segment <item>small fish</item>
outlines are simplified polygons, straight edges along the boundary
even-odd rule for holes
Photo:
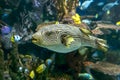
[[[4,12],[2,16],[1,15],[2,19],[7,19],[5,18],[9,17],[12,12],[12,10],[10,9],[4,9]]]
[[[34,70],[32,70],[29,75],[31,79],[34,79],[35,75],[35,74]]]
[[[25,74],[28,74],[29,72],[30,71],[26,68],[24,71]]]
[[[44,64],[39,65],[36,69],[37,74],[38,73],[42,73],[46,68],[46,65]]]
[[[106,12],[108,16],[110,14],[110,10],[109,10]]]
[[[119,26],[120,26],[120,21],[116,22],[116,25]]]
[[[101,49],[106,50],[107,47],[106,42],[105,40],[92,36],[89,34],[85,35],[87,34],[83,31],[85,30],[81,31],[80,28],[72,25],[64,24],[51,24],[53,25],[50,25],[42,26],[42,28],[40,24],[40,29],[39,27],[37,31],[37,32],[32,35],[32,42],[37,45],[48,49],[56,52],[62,53],[66,53],[74,51],[80,48],[80,47],[89,46],[94,48],[98,48]],[[68,48],[66,44],[67,44],[69,43],[69,47]],[[70,39],[70,42],[64,42],[65,41],[69,41]]]
[[[2,15],[2,19],[3,19],[9,16],[9,14],[5,13]]]
[[[78,6],[81,6],[81,2],[80,0]]]
[[[55,58],[56,54],[54,53],[53,53],[50,58],[46,59],[45,64],[46,62],[47,67],[51,66],[52,64],[55,60]]]
[[[24,58],[32,59],[32,56],[30,55],[24,55]]]
[[[21,40],[23,38],[21,36],[17,35],[12,35],[10,39],[11,42],[17,42]]]
[[[83,19],[82,22],[88,24],[88,25],[91,24],[92,21],[88,19]]]
[[[84,10],[88,8],[93,1],[94,0],[88,0],[84,1],[80,7],[81,10]]]
[[[98,12],[95,16],[96,20],[99,16],[99,15]]]
[[[22,40],[21,39],[22,37],[18,35],[14,35],[15,42],[16,41]]]
[[[103,6],[104,4],[104,2],[100,2],[96,5],[99,6]]]
[[[99,60],[98,56],[100,55],[96,52],[95,51],[92,55],[92,58],[96,60]]]
[[[79,73],[78,76],[85,79],[90,80],[94,80],[93,76],[91,74],[87,73]]]
[[[56,21],[55,24],[59,24],[59,21]]]
[[[92,55],[91,57],[95,60],[100,60],[104,57],[104,53],[100,51],[95,51]]]
[[[52,62],[52,59],[47,59],[46,61],[46,65],[50,66]]]
[[[109,10],[116,5],[119,5],[118,1],[120,0],[116,0],[115,2],[112,2],[105,5],[103,5],[105,6],[101,9],[105,12]]]
[[[23,67],[19,67],[19,72],[22,72],[23,71]]]

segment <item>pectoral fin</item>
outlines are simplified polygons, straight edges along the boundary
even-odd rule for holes
[[[71,44],[71,43],[75,41],[73,37],[69,35],[63,35],[61,39],[62,44],[63,44],[67,47],[69,48]]]

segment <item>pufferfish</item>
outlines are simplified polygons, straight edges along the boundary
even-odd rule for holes
[[[73,25],[65,24],[51,24],[49,25],[42,25],[44,26],[38,25],[38,26],[36,30],[36,34],[35,32],[32,36],[32,42],[37,45],[41,47],[43,47],[56,52],[61,53],[68,53],[76,50],[80,48],[80,47],[89,46],[87,47],[97,48],[102,50],[107,51],[107,47],[108,47],[105,40],[95,37],[90,34],[85,34],[87,33],[83,30],[85,29],[80,29],[80,28]]]

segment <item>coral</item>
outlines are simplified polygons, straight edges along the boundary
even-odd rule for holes
[[[74,53],[70,53],[66,55],[66,60],[69,67],[73,70],[78,73],[80,73],[82,69],[82,65],[83,57],[82,56],[78,54],[78,55]]]
[[[84,62],[84,66],[86,67],[90,67],[89,68],[99,72],[102,72],[103,74],[107,74],[112,76],[116,76],[120,74],[120,66],[118,65],[107,62],[104,62],[100,61],[95,63],[89,62]]]
[[[10,62],[9,66],[10,76],[13,78],[11,79],[15,79],[17,75],[16,73],[17,73],[19,65],[20,67],[19,60],[18,51],[17,44],[13,43],[13,48],[9,54],[8,59],[9,63]]]
[[[0,80],[3,80],[3,76],[4,68],[4,53],[2,49],[1,48],[1,43],[0,46]]]
[[[4,28],[3,26],[1,30],[2,34],[6,34],[10,33],[11,30],[10,29],[8,26],[4,26]]]
[[[52,75],[49,77],[47,78],[50,80],[73,80],[71,76],[67,74],[63,73],[57,73],[53,75]]]
[[[96,28],[92,30],[92,33],[95,35],[99,35],[108,34],[112,33],[109,31],[114,30],[120,30],[120,27],[117,26],[112,24],[99,23],[98,22]],[[106,32],[107,32],[107,33],[106,34]]]
[[[109,63],[118,64],[119,66],[120,62],[120,51],[118,50],[108,50],[110,51],[106,52],[106,61],[111,62]]]
[[[12,7],[16,7],[15,8],[19,6],[21,1],[22,0],[15,0],[13,1],[9,0],[5,0],[5,2],[6,2],[8,6]]]
[[[56,4],[55,4],[57,8],[58,14],[57,16],[59,20],[62,20],[63,18],[69,16],[67,15],[71,13],[70,12],[74,11],[72,12],[75,13],[75,9],[77,5],[77,0],[66,0],[68,1],[64,0],[56,0]]]
[[[75,24],[81,24],[81,16],[80,18],[79,14],[76,14],[72,16],[72,18]]]

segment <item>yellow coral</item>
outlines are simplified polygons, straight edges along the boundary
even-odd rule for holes
[[[75,24],[81,24],[81,20],[79,14],[76,14],[72,16],[72,18]]]
[[[34,70],[32,70],[29,75],[32,80],[35,76]]]
[[[44,64],[39,65],[36,69],[37,74],[38,73],[42,73],[46,68],[46,65]]]

